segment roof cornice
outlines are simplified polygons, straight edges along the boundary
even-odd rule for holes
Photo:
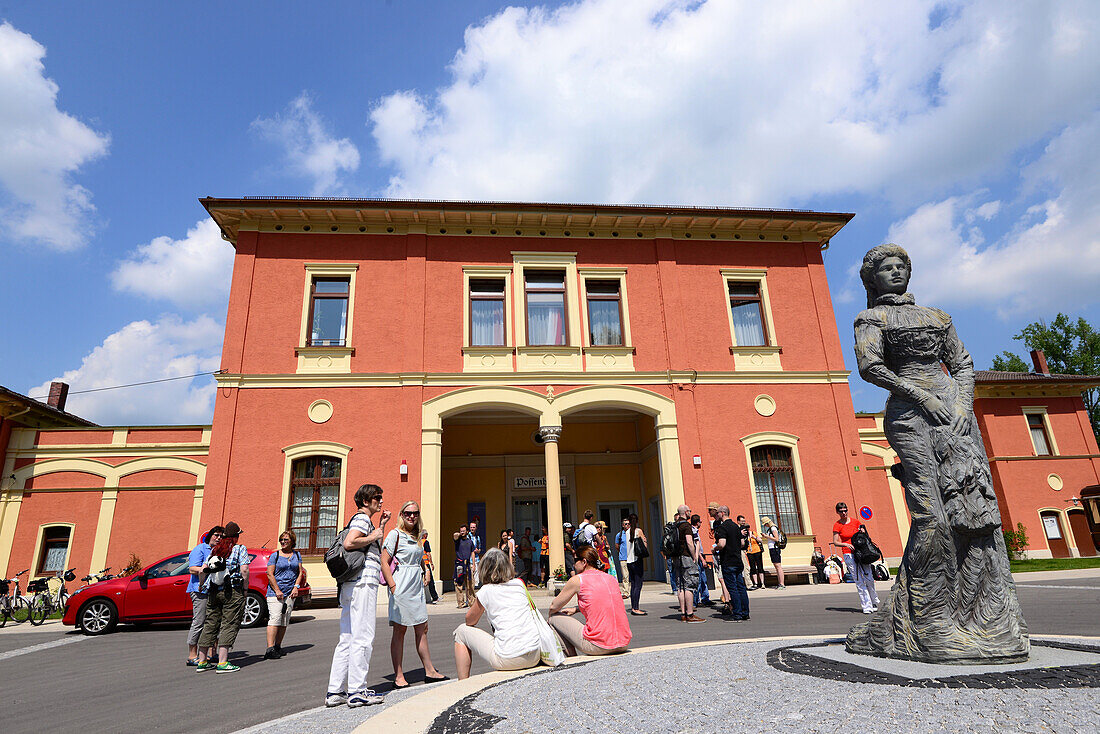
[[[342,233],[463,235],[545,237],[549,236],[646,238],[663,237],[757,241],[817,242],[825,249],[830,238],[855,216],[850,213],[745,208],[549,203],[287,197],[252,197],[230,198],[205,197],[199,200],[221,229],[223,237],[235,245],[240,231],[273,231],[321,234]]]

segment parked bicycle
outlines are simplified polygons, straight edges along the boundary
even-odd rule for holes
[[[29,620],[34,627],[40,625],[56,611],[63,610],[68,596],[66,583],[75,580],[75,568],[64,571],[58,571],[54,577],[60,581],[57,588],[53,593],[49,589],[49,578],[36,579],[28,583],[27,591],[35,593],[30,602],[29,613]]]
[[[4,627],[9,619],[18,624],[28,619],[30,608],[27,599],[20,594],[20,577],[28,573],[29,569],[25,569],[12,578],[0,580],[0,627]]]
[[[87,575],[80,579],[87,585],[114,578],[114,576],[108,574],[111,567],[108,567],[97,573]]]

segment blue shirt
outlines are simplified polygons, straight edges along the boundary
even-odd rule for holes
[[[628,532],[620,530],[620,531],[616,536],[616,542],[619,548],[618,559],[625,562],[628,558],[628,544],[629,542],[628,537]]]
[[[280,591],[285,595],[290,594],[299,576],[300,564],[300,554],[295,550],[289,558],[283,557],[279,551],[274,551],[268,558],[267,566],[273,570],[273,574]],[[269,582],[267,593],[267,597],[274,597],[275,593]]]
[[[201,542],[190,551],[188,558],[188,563],[189,567],[201,566],[211,554],[211,547],[204,542]],[[188,584],[186,588],[187,593],[197,592],[205,594],[205,589],[201,588],[202,584],[199,574],[192,573]]]

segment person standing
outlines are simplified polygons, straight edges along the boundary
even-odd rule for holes
[[[470,557],[470,574],[469,581],[471,590],[480,586],[479,565],[480,559],[485,550],[484,545],[485,541],[479,533],[479,518],[476,516],[470,520],[469,525],[468,535],[472,543],[473,548]]]
[[[205,649],[200,650],[198,644],[206,617],[208,600],[205,563],[211,553],[212,546],[217,544],[224,536],[224,529],[221,525],[213,527],[205,536],[203,540],[190,551],[188,559],[190,578],[186,590],[192,600],[193,608],[192,623],[187,636],[188,652],[187,665],[194,667],[207,660],[213,653]]]
[[[716,585],[721,591],[721,604],[728,608],[730,601],[728,590],[724,579],[723,568],[721,562],[721,554],[716,545],[715,529],[717,521],[717,516],[719,504],[713,501],[708,503],[709,527],[709,535],[712,542],[712,566]]]
[[[785,589],[784,580],[784,575],[781,562],[782,549],[779,546],[781,536],[778,527],[772,523],[771,519],[764,516],[761,520],[763,537],[767,544],[769,552],[770,559],[774,566],[778,582],[777,589]]]
[[[540,541],[539,540],[541,555],[540,554],[541,566],[541,584],[545,587],[550,577],[550,569],[549,564],[550,560],[549,553],[549,542],[548,529],[542,526]]]
[[[578,533],[580,537],[574,545],[575,554],[579,552],[579,545],[593,545],[597,530],[593,522],[594,512],[590,509],[586,509],[583,515],[583,520],[578,527]]]
[[[648,613],[640,609],[640,597],[643,581],[643,559],[636,556],[639,542],[648,552],[648,542],[644,534],[638,525],[639,521],[637,514],[631,513],[624,523],[626,530],[626,554],[625,565],[630,581],[630,592],[631,614],[642,617]]]
[[[471,598],[473,594],[473,574],[471,566],[475,547],[473,540],[470,536],[466,525],[462,525],[453,535],[455,543],[455,567],[453,577],[457,605],[459,609],[469,607]]]
[[[746,523],[744,526],[749,528],[747,539],[746,554],[749,566],[749,575],[753,585],[749,589],[750,591],[764,588],[764,574],[762,557],[763,553],[763,544],[756,532]],[[743,516],[739,516],[739,523],[744,522]]]
[[[713,605],[710,598],[708,585],[706,579],[704,555],[701,549],[700,537],[701,517],[697,514],[692,514],[690,520],[691,528],[695,545],[698,550],[698,581],[693,591],[693,601],[696,607]]]
[[[629,591],[628,571],[627,567],[630,541],[630,522],[628,517],[624,517],[621,522],[621,527],[614,537],[614,558],[621,592],[625,598]]]
[[[616,576],[611,562],[611,552],[610,543],[606,533],[606,526],[602,520],[595,523],[597,533],[593,540],[592,547],[596,550],[600,564],[600,570],[614,577]]]
[[[387,524],[391,516],[389,510],[382,510],[383,491],[378,485],[364,484],[355,492],[354,499],[358,512],[351,520],[343,544],[347,552],[359,551],[365,554],[363,569],[358,578],[340,583],[338,587],[338,597],[341,609],[338,643],[334,651],[325,703],[329,707],[346,704],[350,707],[379,704],[384,700],[382,696],[366,686],[375,633],[376,609],[380,570],[380,542],[385,537]],[[375,527],[372,517],[381,512],[379,525]]]
[[[434,573],[434,564],[427,530],[423,530],[420,535],[420,543],[424,556],[424,562],[426,578],[427,582],[425,588],[425,599],[427,604],[435,604],[438,600],[438,594],[435,588]]]
[[[408,686],[403,669],[403,650],[407,629],[411,626],[414,632],[416,650],[424,666],[426,681],[438,681],[447,679],[434,666],[431,660],[426,633],[428,624],[424,593],[427,578],[425,574],[423,549],[418,540],[421,534],[420,507],[415,501],[408,501],[402,506],[396,527],[388,533],[383,543],[380,560],[382,576],[389,589],[388,615],[392,629],[390,651],[395,676],[394,687],[400,689]],[[393,561],[397,565],[391,568]]]
[[[838,502],[835,507],[839,518],[833,527],[833,545],[842,548],[844,562],[852,572],[863,613],[870,614],[878,610],[879,600],[876,589],[871,565],[858,562],[854,557],[852,539],[862,525],[853,518],[849,517],[847,504],[843,502]]]
[[[531,527],[524,528],[524,533],[519,542],[519,553],[520,561],[523,567],[523,571],[521,575],[521,579],[526,585],[531,586],[531,577],[532,579],[534,566],[532,561],[533,551],[533,546],[531,532]]]
[[[564,570],[567,578],[572,576],[574,573],[573,569],[575,556],[574,548],[572,543],[573,525],[569,522],[563,523],[564,557]]]
[[[216,665],[208,661],[201,662],[195,667],[198,673],[214,668],[218,674],[237,672],[240,667],[228,662],[228,651],[233,647],[242,621],[247,594],[250,561],[246,547],[238,543],[241,530],[236,522],[228,522],[225,527],[224,535],[212,549],[207,561],[208,575],[208,600],[207,613],[199,643],[200,647],[212,648],[216,646],[218,650],[218,661]]]
[[[721,557],[721,565],[730,597],[729,608],[731,621],[745,621],[749,619],[749,600],[744,579],[744,562],[742,558],[742,550],[747,546],[747,531],[728,518],[729,508],[723,505],[717,509],[714,529],[717,549]]]
[[[695,615],[693,603],[694,593],[699,583],[699,567],[700,553],[698,545],[695,541],[690,520],[691,514],[689,506],[681,504],[677,509],[675,530],[677,538],[677,551],[674,557],[673,570],[679,589],[677,593],[681,615],[681,621],[688,623],[701,623],[706,621]]]
[[[267,633],[268,648],[264,655],[264,659],[277,659],[284,656],[281,647],[300,588],[304,582],[305,574],[300,555],[296,548],[296,534],[288,529],[279,536],[279,549],[269,555],[267,563],[267,578],[268,582],[267,597],[268,610]]]

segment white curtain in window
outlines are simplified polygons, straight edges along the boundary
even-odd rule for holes
[[[1042,427],[1031,427],[1031,434],[1036,454],[1042,456],[1051,454],[1044,431]]]
[[[475,346],[504,346],[504,305],[502,301],[495,301],[473,300],[471,304],[471,344]]]
[[[54,545],[47,549],[44,568],[42,570],[43,573],[52,573],[64,569],[64,565],[67,551],[67,545]]]
[[[591,341],[594,346],[619,345],[623,344],[619,312],[619,301],[588,300],[588,307]]]
[[[760,313],[759,305],[755,302],[749,302],[730,306],[731,310],[735,337],[738,346],[762,346],[766,344]]]
[[[528,293],[528,344],[535,345],[562,345],[566,344],[564,329],[564,297],[559,294],[550,294]]]

